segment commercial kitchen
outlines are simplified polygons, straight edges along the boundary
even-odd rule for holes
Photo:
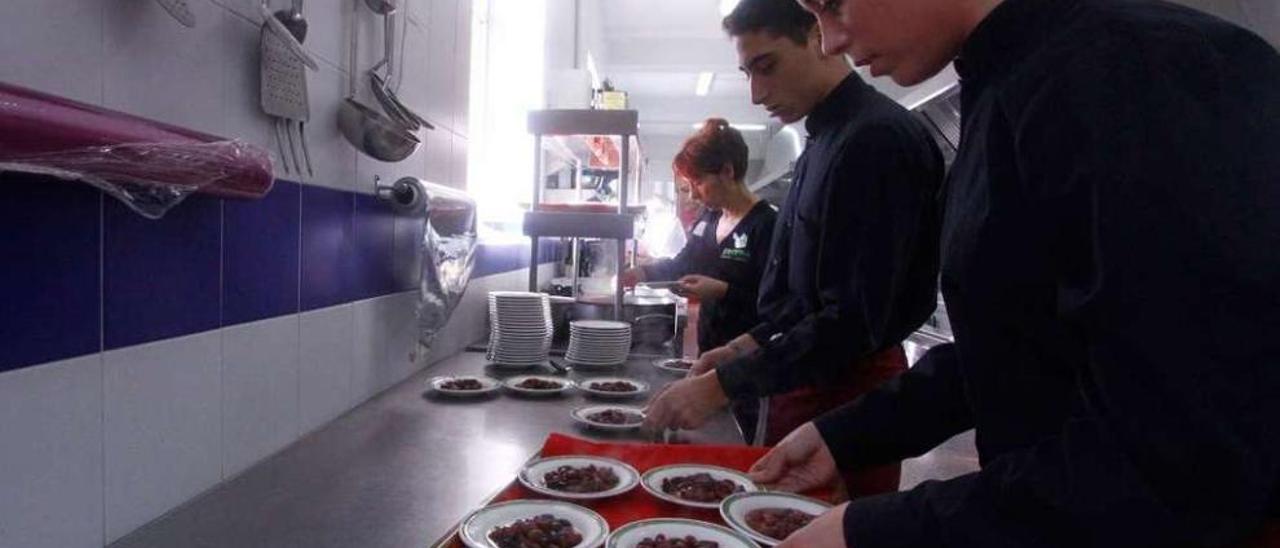
[[[668,260],[705,233],[685,172],[693,137],[731,129],[745,145],[742,195],[781,215],[804,172],[796,167],[812,137],[804,119],[785,121],[760,100],[726,19],[745,0],[6,0],[0,4],[0,337],[0,548],[161,547],[656,546],[658,534],[715,542],[698,546],[773,546],[799,525],[773,537],[761,524],[768,511],[813,519],[850,495],[840,484],[795,495],[752,482],[753,468],[786,431],[765,437],[769,397],[715,409],[694,428],[649,427],[650,403],[687,377],[705,347],[707,303],[680,278],[644,279],[645,266]],[[900,85],[854,49],[832,54],[862,83],[902,107],[948,170],[961,149],[967,67],[950,65],[918,83]],[[983,433],[968,429],[901,463],[898,490],[977,473]],[[1280,42],[1280,11],[1268,0],[1176,0],[1257,34],[1273,50]],[[916,319],[899,344],[906,366],[957,340],[942,292],[934,288],[930,312]],[[748,238],[711,227],[714,238],[743,253]],[[520,544],[507,534],[564,536],[558,544]],[[1276,533],[1248,546],[1277,546]]]

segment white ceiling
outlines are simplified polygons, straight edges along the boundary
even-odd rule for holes
[[[746,79],[737,69],[737,59],[731,42],[721,29],[717,0],[586,0],[599,2],[605,51],[599,56],[600,72],[619,89],[627,91],[633,107],[639,110],[642,142],[650,142],[647,152],[662,154],[676,145],[667,141],[692,133],[694,124],[713,116],[726,118],[734,123],[766,124],[770,121],[764,111],[751,105]],[[707,96],[697,97],[695,89],[699,74],[705,71],[713,72],[716,78]],[[761,156],[766,134],[747,135],[754,156]],[[669,158],[655,159],[665,165]]]

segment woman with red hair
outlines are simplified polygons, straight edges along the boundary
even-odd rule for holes
[[[678,292],[696,296],[701,303],[697,334],[700,352],[719,347],[758,324],[756,307],[757,291],[768,257],[776,215],[774,208],[754,195],[745,185],[748,148],[740,132],[723,119],[711,118],[685,142],[672,164],[680,185],[705,209],[691,224],[686,245],[676,256],[623,272],[624,284],[630,285],[644,281],[679,280]],[[749,439],[754,429],[753,401],[735,405],[735,413]]]

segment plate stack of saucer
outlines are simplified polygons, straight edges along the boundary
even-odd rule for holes
[[[487,357],[490,361],[501,365],[526,367],[546,363],[553,333],[549,300],[546,294],[527,292],[496,291],[489,293],[490,338]]]
[[[631,345],[631,324],[623,322],[596,320],[580,320],[571,322],[569,346],[565,356],[567,360],[575,364],[590,366],[611,366],[620,364],[626,361]]]

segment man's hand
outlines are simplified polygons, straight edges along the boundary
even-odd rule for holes
[[[771,489],[792,492],[802,492],[834,484],[839,478],[835,461],[817,429],[812,422],[807,422],[792,432],[754,464],[749,472],[749,476],[757,484]]]
[[[745,334],[736,338],[725,345],[708,351],[701,354],[689,371],[688,376],[699,376],[713,370],[723,364],[733,360],[747,355],[758,350],[759,346],[751,336]]]
[[[655,396],[649,403],[646,409],[645,429],[656,432],[666,429],[695,429],[704,424],[710,415],[728,404],[728,400],[721,387],[715,373],[679,380],[669,385]]]
[[[687,275],[681,278],[677,287],[680,294],[685,295],[692,294],[697,296],[699,300],[705,302],[718,300],[724,297],[728,289],[728,283],[717,279],[706,276],[693,274],[695,275]]]
[[[844,503],[833,508],[815,519],[806,526],[798,530],[777,546],[777,548],[850,548],[845,544],[843,525],[843,519],[848,503]]]
[[[641,282],[646,281],[644,270],[638,267],[635,267],[624,270],[620,276],[623,287],[632,287]]]

